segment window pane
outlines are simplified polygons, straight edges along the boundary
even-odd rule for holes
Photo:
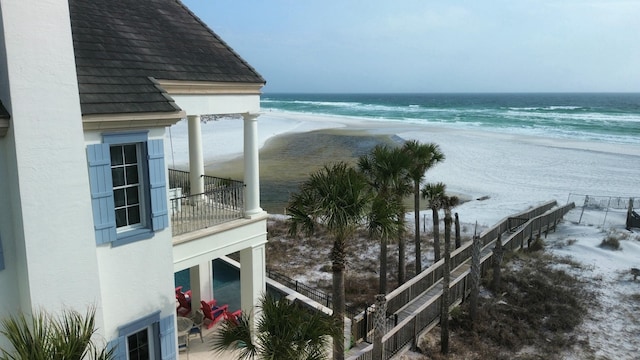
[[[115,207],[121,207],[125,205],[126,204],[125,197],[125,190],[123,189],[116,189],[113,191],[114,197],[114,201]]]
[[[125,163],[128,164],[133,164],[137,163],[137,156],[136,145],[125,145],[124,147],[123,145],[124,151],[124,155]]]
[[[111,163],[112,167],[114,165],[121,165],[123,164],[123,160],[122,147],[120,146],[112,146],[111,148],[110,146]]]
[[[115,211],[116,219],[116,226],[119,227],[126,226],[127,224],[127,213],[126,208],[121,208],[123,209],[118,209]]]
[[[136,165],[132,166],[127,166],[126,169],[126,183],[129,184],[136,184],[139,182],[138,179],[138,167],[139,166]]]
[[[128,187],[126,190],[126,205],[135,205],[139,203],[139,195],[138,197],[139,190],[137,186],[133,187]],[[118,206],[117,203],[116,206]]]
[[[125,183],[124,168],[120,167],[116,168],[112,168],[112,177],[113,185],[114,187],[123,186]]]
[[[140,210],[139,206],[133,206],[128,208],[129,225],[137,224],[140,223]]]
[[[149,350],[150,345],[148,339],[148,329],[145,329],[137,333],[130,335],[127,339],[129,360],[150,360],[150,348]]]

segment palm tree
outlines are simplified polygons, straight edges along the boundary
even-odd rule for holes
[[[333,237],[334,241],[330,257],[332,264],[333,317],[339,329],[344,329],[345,294],[344,273],[346,262],[346,249],[347,241],[363,223],[368,213],[372,197],[371,189],[363,175],[344,162],[340,162],[332,165],[326,165],[321,169],[311,174],[310,178],[301,184],[299,192],[292,195],[287,210],[290,215],[289,232],[293,235],[301,231],[309,235],[313,234],[318,226],[325,227]],[[340,334],[334,334],[333,348],[334,354],[334,359],[344,359],[344,337]]]
[[[386,294],[386,264],[387,260],[386,253],[387,237],[395,232],[398,238],[399,259],[398,282],[403,284],[405,277],[404,212],[403,199],[411,190],[408,174],[410,160],[406,153],[400,147],[391,147],[387,145],[376,145],[369,154],[361,157],[358,162],[358,166],[376,192],[376,200],[369,217],[370,223],[369,229],[375,233],[380,231],[381,248],[380,293]]]
[[[84,316],[73,310],[64,310],[59,319],[43,311],[37,312],[31,316],[21,314],[2,320],[0,332],[13,347],[13,352],[0,347],[0,360],[45,360],[58,359],[79,360],[84,359],[107,360],[114,358],[113,350],[108,350],[95,344],[91,337],[96,333],[95,322],[95,308],[90,308]]]
[[[423,144],[415,140],[405,142],[403,148],[409,155],[412,161],[409,171],[409,175],[413,182],[414,204],[414,221],[415,225],[414,232],[415,236],[414,240],[415,244],[415,261],[416,275],[422,271],[421,248],[419,207],[420,195],[420,186],[424,178],[426,172],[437,163],[443,161],[445,158],[438,145],[433,143]]]
[[[446,186],[443,182],[437,183],[428,183],[421,189],[422,197],[428,202],[428,206],[432,211],[434,246],[434,262],[440,261],[440,252],[439,229],[439,211],[443,206],[446,196],[445,192]]]
[[[238,349],[238,359],[253,359],[257,357],[261,359],[279,359],[306,360],[327,359],[326,349],[330,336],[336,333],[336,328],[331,318],[320,312],[304,308],[297,303],[290,302],[285,299],[277,300],[272,296],[267,295],[261,299],[260,314],[254,333],[250,320],[250,315],[244,313],[237,318],[226,319],[214,336],[212,342],[214,351],[220,352],[225,350]]]
[[[444,236],[445,240],[443,278],[443,284],[442,305],[440,323],[441,321],[441,353],[447,354],[449,350],[449,323],[450,287],[450,273],[451,269],[450,264],[451,236],[451,228],[452,222],[451,209],[459,204],[459,199],[454,196],[443,196],[442,201],[442,206],[445,212],[445,217],[444,221],[445,225],[445,232]]]

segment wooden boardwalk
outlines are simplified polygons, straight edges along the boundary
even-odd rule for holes
[[[397,317],[397,321],[400,322],[412,316],[414,316],[418,309],[431,299],[442,294],[443,286],[443,281],[441,278],[432,286],[398,311],[393,314]],[[451,271],[451,282],[455,281],[458,277],[462,276],[470,269],[471,265],[470,260],[469,260]],[[452,299],[454,304],[461,301],[463,299]],[[485,247],[487,253],[492,251]]]
[[[443,266],[444,262],[440,260],[415,278],[387,295],[387,315],[386,327],[382,341],[384,352],[382,358],[389,359],[416,340],[421,332],[428,331],[439,322],[441,299],[443,287],[443,278],[436,270]],[[553,201],[505,219],[484,232],[479,237],[481,242],[480,261],[482,269],[491,264],[496,240],[501,237],[504,251],[513,251],[526,247],[544,232],[554,229],[557,224],[568,211],[576,206],[572,203],[550,210],[557,204]],[[456,306],[462,302],[470,292],[471,246],[471,242],[466,242],[461,248],[452,251],[452,264],[460,264],[450,271],[450,307]],[[348,352],[346,358],[354,360],[371,360],[373,344],[363,347],[361,346]],[[372,339],[373,312],[366,310],[362,319],[353,321],[364,321],[367,333],[364,338]],[[425,282],[426,290],[420,291],[420,284]],[[362,330],[364,327],[358,326],[355,330]]]

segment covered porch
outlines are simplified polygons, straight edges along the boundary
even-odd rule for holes
[[[216,298],[213,283],[213,260],[236,252],[240,252],[240,303],[242,311],[251,312],[265,290],[265,273],[266,213],[260,206],[258,145],[258,118],[261,84],[184,82],[158,80],[159,84],[187,114],[189,171],[169,169],[169,213],[172,228],[174,273],[187,271],[191,293],[191,307],[193,314],[199,309],[201,300],[208,301]],[[204,173],[205,158],[212,158],[213,154],[203,154],[201,118],[208,115],[219,116],[231,116],[244,124],[236,141],[242,142],[243,174],[243,180],[217,178]]]

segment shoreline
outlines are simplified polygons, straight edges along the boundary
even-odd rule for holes
[[[354,118],[273,111],[265,111],[259,118],[261,186],[274,186],[270,179],[269,157],[275,157],[281,166],[272,172],[285,178],[299,172],[310,160],[292,151],[282,151],[289,145],[300,148],[316,149],[320,159],[324,155],[336,160],[336,153],[346,153],[350,142],[336,139],[352,137],[392,139],[396,136],[404,140],[417,140],[424,143],[433,142],[440,146],[447,159],[427,172],[425,182],[445,182],[449,191],[471,199],[488,198],[484,201],[472,200],[456,208],[463,222],[490,225],[510,213],[521,211],[532,205],[554,199],[564,204],[571,193],[593,195],[629,196],[637,194],[640,181],[640,146],[521,135],[489,131],[482,129],[463,129],[427,124],[403,123],[396,121],[376,121]],[[203,137],[212,137],[205,144],[205,170],[211,174],[240,168],[242,145],[242,121],[232,120],[203,124]],[[297,190],[285,182],[281,192]],[[329,146],[336,143],[340,144],[336,149]],[[271,201],[264,197],[262,202]],[[334,142],[327,141],[333,136]]]

